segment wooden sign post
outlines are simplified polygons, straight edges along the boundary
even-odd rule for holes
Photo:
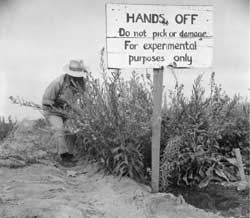
[[[206,68],[211,66],[213,51],[213,7],[205,5],[203,6],[179,5],[154,5],[112,4],[108,3],[106,6],[106,34],[107,60],[108,68],[113,69],[133,69],[137,68],[142,69],[153,69],[154,78],[153,85],[153,102],[154,106],[153,110],[152,129],[152,188],[153,192],[159,192],[159,173],[160,151],[161,117],[163,78],[163,68],[160,66],[168,66],[173,63],[176,68]]]
[[[160,154],[160,148],[161,128],[161,112],[162,102],[163,82],[163,67],[158,69],[153,69],[153,107],[152,128],[152,154],[151,152],[152,160],[152,177],[151,181],[152,191],[153,192],[155,193],[159,191],[159,174]]]

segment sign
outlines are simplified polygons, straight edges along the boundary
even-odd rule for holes
[[[212,6],[177,6],[155,5],[138,5],[116,4],[106,4],[106,33],[108,68],[157,68],[174,63],[179,67],[196,68],[211,67],[213,51],[213,33],[212,22],[213,10]]]

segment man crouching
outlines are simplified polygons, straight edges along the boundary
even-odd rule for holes
[[[77,108],[77,104],[79,87],[83,90],[85,89],[85,81],[87,70],[83,63],[83,61],[71,60],[69,64],[65,65],[63,69],[64,74],[52,81],[46,89],[42,99],[42,103],[44,111],[45,118],[48,120],[54,131],[56,140],[57,147],[57,151],[61,165],[65,167],[72,167],[76,165],[76,163],[74,160],[74,156],[69,145],[66,142],[65,138],[64,123],[67,119],[63,114],[53,111],[53,108],[60,109],[64,109],[67,107],[73,108]]]

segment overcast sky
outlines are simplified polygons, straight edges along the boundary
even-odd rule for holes
[[[11,115],[20,119],[24,117],[35,118],[41,115],[39,113],[27,108],[23,108],[10,104],[7,99],[9,95],[19,96],[40,103],[45,88],[49,82],[62,73],[62,66],[67,63],[70,59],[83,59],[86,64],[97,77],[99,74],[99,68],[100,50],[105,44],[105,5],[106,1],[100,0],[23,0],[0,0],[0,73],[1,77],[0,84],[0,115]],[[177,70],[176,73],[180,82],[184,83],[187,95],[191,94],[190,93],[192,82],[199,73],[205,72],[203,80],[204,85],[208,85],[210,73],[215,71],[217,82],[222,84],[223,89],[230,95],[238,93],[246,97],[249,93],[248,88],[250,88],[249,81],[249,0],[203,0],[165,0],[159,1],[154,0],[112,1],[108,2],[117,3],[157,4],[192,5],[198,5],[205,4],[214,6],[214,50],[212,67],[208,69],[186,70]],[[164,84],[168,90],[174,86],[174,81],[173,76],[168,72],[164,72]]]

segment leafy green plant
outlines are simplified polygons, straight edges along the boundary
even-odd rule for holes
[[[170,92],[171,101],[169,107],[164,111],[163,122],[163,133],[168,145],[163,145],[161,163],[161,179],[163,184],[172,184],[186,186],[194,186],[205,187],[211,182],[233,181],[237,180],[238,174],[237,167],[228,160],[234,156],[232,149],[238,147],[242,149],[245,162],[247,165],[247,158],[249,143],[249,129],[248,120],[249,116],[248,103],[241,104],[239,96],[230,97],[223,93],[221,87],[216,84],[214,80],[214,73],[211,76],[211,89],[210,96],[205,97],[205,90],[201,85],[202,75],[198,76],[193,85],[193,90],[190,99],[184,97],[183,92],[183,86],[177,83],[174,91]],[[170,150],[174,145],[177,149],[172,156]],[[164,191],[167,185],[161,185]],[[246,164],[246,172],[249,170]],[[176,138],[181,137],[176,142]]]
[[[119,72],[113,73],[112,77],[107,77],[104,71],[103,83],[94,79],[89,75],[86,91],[81,102],[81,108],[83,116],[78,121],[80,130],[77,134],[87,140],[91,147],[88,147],[96,160],[100,162],[108,172],[112,173],[119,176],[129,176],[136,179],[142,179],[144,175],[144,149],[150,141],[151,127],[150,121],[152,112],[151,100],[151,92],[143,86],[143,78],[134,73],[130,81],[125,81],[119,77]]]

